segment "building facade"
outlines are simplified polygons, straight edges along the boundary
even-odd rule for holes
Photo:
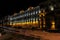
[[[27,28],[31,28],[35,27],[41,29],[52,29],[50,30],[60,29],[59,25],[60,27],[60,17],[59,19],[60,15],[58,12],[58,9],[60,12],[60,10],[57,5],[50,2],[50,3],[45,2],[45,4],[43,3],[36,7],[31,7],[29,8],[25,11],[23,11],[23,10],[18,13],[14,13],[16,14],[10,16],[9,18],[8,16],[9,23],[8,21],[9,24],[7,25],[11,25],[13,27],[18,27]]]
[[[23,12],[18,13],[15,15],[11,17],[10,18],[10,25],[16,26],[20,26],[24,28],[26,27],[29,28],[34,27],[38,27],[38,23],[40,10],[40,6],[36,6],[38,7],[32,8],[33,7],[27,8],[29,9]]]

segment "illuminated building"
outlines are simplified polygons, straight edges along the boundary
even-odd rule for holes
[[[10,18],[10,25],[17,26],[27,27],[26,26],[30,27],[28,26],[33,27],[38,27],[38,25],[39,15],[37,14],[39,14],[41,10],[40,11],[40,6],[38,6],[34,8],[32,7],[28,8],[28,10],[22,12],[21,10],[20,13],[16,13],[18,14],[11,17]]]
[[[35,27],[40,28],[40,29],[45,28],[45,13],[46,15],[45,9],[40,9],[40,6],[36,6],[38,7],[31,7],[29,8],[25,11],[23,11],[23,10],[18,13],[14,13],[14,15],[13,15],[9,17],[8,16],[9,22],[8,21],[9,25],[13,26],[13,27],[17,26],[16,27],[29,28]]]
[[[57,12],[59,10],[60,13],[60,9],[57,6],[56,4],[53,4],[53,2],[52,3],[47,3],[47,2],[43,3],[36,7],[30,7],[26,11],[22,10],[19,13],[14,13],[15,14],[10,16],[10,17],[8,17],[9,18],[9,22],[8,23],[9,23],[9,25],[10,25],[14,27],[16,26],[16,27],[22,27],[22,28],[32,28],[32,27],[36,27],[40,29],[51,29],[51,30],[59,29],[60,28],[59,26],[60,26],[60,18],[59,17],[60,17],[60,14]],[[58,8],[58,9],[57,8]],[[59,25],[59,26],[58,26]]]

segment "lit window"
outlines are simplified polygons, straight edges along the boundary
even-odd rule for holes
[[[32,17],[31,20],[33,19]]]
[[[30,18],[29,21],[30,23]]]
[[[26,16],[26,14],[23,15]]]
[[[21,14],[20,17],[23,17]]]
[[[13,20],[11,17],[10,20]]]
[[[28,18],[27,21],[28,23]]]
[[[39,12],[40,13],[41,13],[40,9]]]
[[[29,14],[30,16],[30,13]]]
[[[25,15],[26,17],[26,14]]]
[[[36,18],[36,22],[38,19],[39,18]]]
[[[35,21],[35,18],[33,18],[33,21]]]
[[[38,13],[36,10],[36,15]]]
[[[27,15],[28,17],[28,12]]]
[[[32,16],[32,13],[31,14]]]
[[[32,13],[35,14],[35,11]]]

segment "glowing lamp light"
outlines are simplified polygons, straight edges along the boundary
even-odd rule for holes
[[[52,6],[50,6],[50,10],[53,11],[54,9],[54,7]]]
[[[54,30],[55,28],[55,22],[53,20],[51,24],[53,25],[51,25],[51,29]]]

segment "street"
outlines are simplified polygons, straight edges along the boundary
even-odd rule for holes
[[[44,31],[38,30],[32,30],[28,29],[30,30],[26,29],[18,29],[12,28],[9,30],[5,29],[3,30],[7,32],[6,33],[7,37],[9,37],[12,35],[10,34],[15,34],[13,35],[12,36],[14,37],[10,39],[13,39],[14,40],[15,36],[18,37],[15,39],[20,40],[18,39],[24,40],[22,39],[27,40],[60,40],[60,33],[53,33]],[[2,40],[3,39],[7,38],[6,37],[5,35],[4,38],[2,36]],[[10,36],[8,36],[9,34]],[[1,36],[0,38],[1,40]],[[14,30],[11,30],[12,29]]]
[[[23,32],[23,30],[21,28],[22,31],[19,32],[21,33],[17,32],[20,34],[23,34],[27,36],[32,36],[38,38],[36,37],[40,37],[41,40],[60,40],[60,33],[52,33],[43,31],[35,30],[36,31],[29,30],[25,30],[25,32]]]

